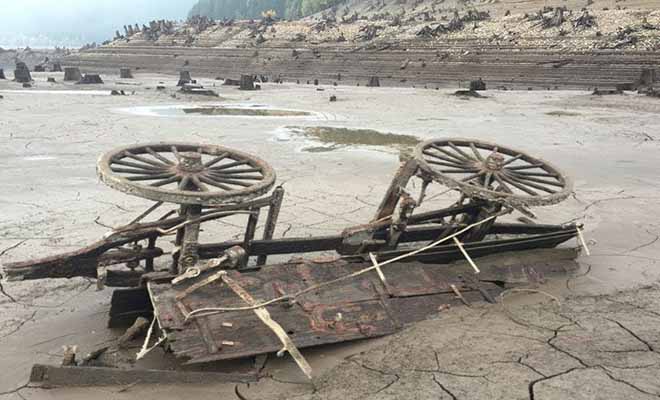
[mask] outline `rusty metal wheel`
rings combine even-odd
[[[245,201],[261,195],[269,191],[275,183],[275,172],[265,161],[251,155],[221,146],[184,143],[154,143],[119,148],[104,154],[98,161],[97,172],[101,180],[109,186],[126,193],[152,200],[182,204],[205,205],[215,205]]]
[[[572,182],[559,169],[544,161],[517,150],[478,140],[456,138],[448,139],[429,140],[418,145],[415,151],[415,156],[421,169],[433,179],[450,187],[458,189],[468,196],[499,202],[513,206],[535,206],[555,204],[569,196],[572,190]]]

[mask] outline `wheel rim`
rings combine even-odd
[[[506,203],[516,206],[534,206],[555,204],[565,199],[572,192],[572,183],[560,170],[549,163],[520,151],[475,139],[449,139],[432,140],[421,143],[416,149],[415,156],[421,168],[434,179],[450,187],[456,188],[469,196]]]
[[[265,161],[251,155],[221,146],[184,143],[155,143],[118,148],[107,153],[98,160],[97,172],[101,180],[109,186],[126,193],[152,200],[184,204],[211,205],[245,201],[266,193],[275,184],[275,172]]]

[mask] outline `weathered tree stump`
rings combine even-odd
[[[2,68],[0,68],[0,79],[5,80],[6,78],[6,77]]]
[[[133,79],[133,76],[130,68],[120,68],[120,78],[123,79]]]
[[[640,85],[645,86],[651,86],[655,83],[656,73],[655,69],[645,68],[641,71],[639,82]]]
[[[104,83],[99,74],[85,74],[83,78],[77,83],[81,84],[102,84]]]
[[[239,80],[227,78],[223,80],[223,85],[230,86],[240,86],[240,80]]]
[[[82,76],[79,68],[77,67],[65,67],[64,70],[65,75],[64,76],[64,81],[75,81],[77,82],[81,80]]]
[[[374,76],[370,77],[368,82],[366,86],[369,87],[380,87],[379,77],[377,76]]]
[[[180,71],[180,76],[179,81],[177,84],[177,86],[183,86],[186,84],[192,83],[193,80],[192,79],[189,71]]]
[[[256,89],[254,83],[254,77],[251,75],[241,75],[239,90],[254,90]]]
[[[54,62],[51,69],[51,72],[62,72],[62,68],[60,63],[58,62]]]
[[[16,64],[16,68],[14,72],[14,81],[22,83],[27,83],[32,81],[32,78],[29,69],[25,63],[23,62],[18,61]]]
[[[486,90],[486,85],[484,81],[480,78],[476,80],[470,81],[470,91],[481,91]]]

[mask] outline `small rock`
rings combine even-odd
[[[335,95],[331,95],[329,99],[330,102],[335,102],[337,101],[337,97]]]

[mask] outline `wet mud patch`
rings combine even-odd
[[[345,148],[357,146],[372,147],[378,149],[387,149],[398,150],[400,153],[409,151],[419,143],[420,139],[414,136],[401,134],[385,133],[370,129],[357,129],[341,127],[329,127],[325,126],[307,127],[298,127],[293,126],[285,128],[296,136],[303,137],[312,141],[318,145],[303,147],[300,151],[317,153],[322,152],[328,152]]]
[[[209,116],[269,116],[273,117],[296,116],[307,116],[312,115],[308,112],[304,111],[262,108],[233,107],[225,106],[202,106],[198,107],[183,108],[182,110],[186,114],[197,114]]]
[[[555,116],[559,117],[566,116],[578,116],[582,115],[581,113],[566,111],[559,110],[555,111],[552,111],[544,113],[549,116]]]
[[[225,117],[247,117],[249,118],[274,117],[308,118],[315,119],[319,118],[319,114],[314,112],[300,110],[284,109],[280,109],[261,104],[201,104],[189,103],[187,104],[152,106],[142,106],[116,109],[119,112],[143,116],[168,117],[197,117],[202,118]]]

